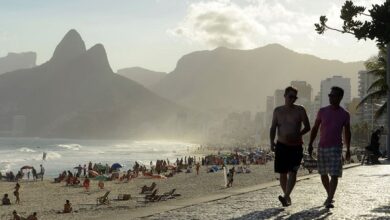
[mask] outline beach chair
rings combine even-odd
[[[150,194],[148,194],[140,197],[136,197],[138,198],[137,202],[147,204],[145,203],[152,202],[153,202],[157,200],[159,196],[157,194],[158,189],[156,189]]]
[[[145,195],[145,200],[153,200],[157,194],[158,190],[159,189],[154,189],[152,193],[150,194]]]
[[[163,193],[163,195],[170,196],[171,196],[175,193],[176,189],[175,188],[170,191],[165,193]]]
[[[175,198],[176,196],[180,196],[180,194],[175,194],[176,189],[175,188],[170,191],[162,194],[158,200],[160,201],[161,200],[165,201],[166,200]]]
[[[157,185],[155,182],[153,182],[150,187],[149,187],[145,185],[141,188],[141,190],[140,194],[151,194],[155,189]]]
[[[97,203],[97,205],[105,204],[108,205],[109,203],[108,194],[109,196],[110,191],[107,191],[104,196],[100,197],[98,197],[96,201]]]

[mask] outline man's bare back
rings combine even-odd
[[[302,137],[301,133],[302,127],[302,123],[305,123],[305,120],[307,120],[306,110],[301,106],[297,105],[287,106],[286,105],[275,108],[274,112],[273,125],[276,125],[278,137],[277,141],[287,145],[302,145]]]

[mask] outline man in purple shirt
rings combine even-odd
[[[322,108],[318,112],[316,120],[311,132],[308,151],[311,156],[313,149],[312,145],[317,135],[318,130],[320,127],[320,139],[318,149],[318,171],[321,176],[322,183],[327,193],[327,198],[324,204],[326,208],[333,208],[334,196],[338,182],[338,178],[342,176],[342,148],[343,144],[342,139],[342,132],[344,128],[344,139],[347,150],[346,153],[346,160],[350,160],[350,141],[351,137],[350,124],[350,118],[349,113],[340,106],[340,103],[343,97],[344,93],[343,89],[339,87],[332,87],[329,96],[330,105]],[[330,181],[328,180],[330,175]]]

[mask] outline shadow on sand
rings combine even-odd
[[[250,213],[249,213],[238,218],[232,218],[235,220],[239,220],[256,219],[273,219],[282,212],[285,210],[282,208],[270,208],[261,211],[257,211]]]
[[[368,214],[360,215],[360,217],[368,219],[383,220],[387,219],[386,220],[390,219],[390,215],[389,217],[390,211],[390,205],[385,205],[373,209],[370,211],[374,214]],[[378,216],[377,214],[381,215],[385,214],[387,216]]]
[[[382,213],[386,214],[390,214],[390,205],[384,205],[386,206],[381,206],[373,209],[371,212]],[[388,218],[390,218],[389,216]]]
[[[291,214],[287,219],[309,219],[307,220],[316,219],[318,220],[323,219],[327,219],[331,214],[332,216],[331,210],[329,209],[324,208],[324,206],[318,206],[307,210],[303,210],[299,212]]]
[[[280,215],[278,215],[284,211],[284,209],[282,208],[274,208],[266,209],[262,211],[258,211],[247,214],[238,218],[232,218],[235,220],[239,220],[260,219],[313,219],[325,219],[331,215],[332,213],[327,209],[323,208],[323,206],[317,206],[319,207],[314,207],[310,209],[301,211],[290,215],[287,213]]]
[[[358,176],[365,177],[389,177],[390,175],[390,174],[385,174],[377,175],[373,175],[361,174]]]

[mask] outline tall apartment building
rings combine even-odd
[[[307,113],[311,124],[315,124],[314,123],[317,116],[317,114],[320,108],[320,92],[318,92],[318,93],[314,98],[309,109],[307,109]]]
[[[329,105],[329,100],[328,95],[331,91],[331,87],[336,86],[341,87],[344,91],[344,96],[342,100],[341,101],[340,106],[346,108],[347,106],[351,101],[351,87],[350,78],[344,78],[341,76],[333,76],[332,78],[328,78],[324,80],[321,81],[320,96],[321,107],[325,107],[325,106]]]
[[[298,91],[298,95],[299,99],[297,101],[298,104],[302,104],[303,105],[306,103],[311,102],[312,98],[312,86],[305,81],[293,81],[290,83],[292,87],[296,88]]]

